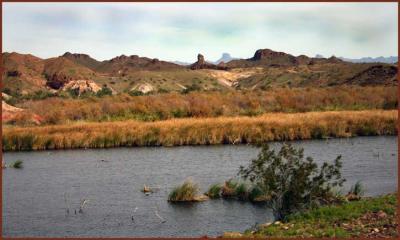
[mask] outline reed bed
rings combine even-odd
[[[369,136],[374,135],[397,135],[397,110],[366,110],[364,111],[340,111],[297,113],[270,113],[255,117],[229,117],[173,119],[163,121],[149,122],[132,121],[92,123],[76,123],[60,125],[29,127],[3,127],[2,146],[4,151],[87,148],[103,148],[127,146],[169,146],[192,145],[227,144],[254,143],[269,141],[280,141],[310,139],[319,139],[333,137]]]
[[[81,99],[72,99],[52,98],[36,101],[27,101],[16,105],[40,116],[43,125],[54,124],[64,124],[76,121],[91,121],[95,122],[131,120],[150,121],[157,121],[175,118],[208,117],[259,116],[266,113],[279,112],[288,112],[286,113],[318,111],[355,110],[382,109],[396,109],[398,104],[397,97],[397,86],[381,87],[337,86],[339,87],[315,88],[280,88],[263,91],[256,90],[248,91],[202,92],[194,92],[187,94],[170,93],[145,96],[131,96],[124,94],[99,98],[94,97]],[[13,125],[26,125],[26,119],[22,118]]]

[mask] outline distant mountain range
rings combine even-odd
[[[355,63],[385,63],[392,64],[398,62],[398,56],[394,56],[386,57],[380,56],[382,57],[376,57],[374,58],[370,57],[366,57],[355,59],[347,58],[343,57],[339,57],[339,59],[341,59],[344,61]],[[314,57],[317,58],[323,58],[323,56],[319,54],[318,54]]]
[[[229,53],[223,53],[221,57],[221,58],[214,62],[216,64],[218,64],[222,62],[227,63],[233,60],[239,59],[240,58],[236,58],[232,57]]]
[[[366,57],[355,59],[348,58],[342,57],[337,57],[340,59],[347,62],[358,63],[385,63],[392,64],[397,62],[398,61],[398,57],[396,56],[384,57],[380,56],[382,57],[371,58],[373,57]],[[240,58],[237,58],[233,57],[228,53],[223,53],[220,59],[217,60],[213,62],[214,61],[207,61],[207,62],[215,64],[219,64],[222,62],[227,63],[233,60],[236,60]],[[191,64],[192,63],[178,61],[174,61],[171,63],[179,64],[177,65],[187,66]],[[324,58],[324,56],[320,54],[316,54],[315,58]]]
[[[391,56],[389,57],[375,57],[377,58],[366,57],[358,59],[354,59],[344,58],[341,57],[342,60],[351,62],[356,63],[394,63],[398,62],[398,57],[396,56]]]

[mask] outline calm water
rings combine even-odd
[[[95,150],[78,150],[5,153],[4,158],[7,163],[20,159],[24,161],[24,169],[3,169],[3,236],[101,236],[106,237],[149,236],[216,236],[226,231],[244,231],[255,224],[272,220],[272,214],[265,206],[235,201],[215,200],[192,204],[171,204],[166,201],[170,190],[188,177],[192,177],[204,192],[211,184],[221,182],[235,175],[239,166],[248,164],[250,159],[256,157],[258,149],[248,146],[208,146],[161,148],[126,148]],[[319,162],[332,160],[340,153],[343,157],[343,175],[347,180],[345,190],[360,179],[367,188],[366,195],[377,195],[392,192],[397,189],[397,137],[362,137],[350,139],[340,139],[294,142],[294,145],[304,147],[306,156],[311,156]],[[159,187],[159,191],[146,197],[141,191],[143,184]],[[83,198],[88,200],[83,213],[75,212]],[[167,221],[163,223],[156,213]],[[66,208],[70,209],[67,215]]]

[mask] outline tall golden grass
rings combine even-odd
[[[230,117],[175,119],[152,122],[133,121],[93,123],[79,123],[60,125],[29,127],[4,127],[2,136],[3,150],[29,150],[52,149],[90,148],[98,148],[128,146],[168,146],[191,145],[226,144],[253,143],[264,141],[308,139],[315,139],[329,137],[344,137],[374,135],[397,135],[397,110],[366,110],[364,111],[342,111],[295,113],[270,113],[255,117]]]
[[[264,91],[255,90],[251,91],[203,92],[194,92],[187,94],[172,93],[143,96],[131,96],[127,94],[123,94],[101,98],[72,99],[52,98],[36,101],[28,101],[18,105],[18,106],[29,110],[43,119],[43,125],[50,124],[62,124],[79,120],[86,121],[118,121],[130,119],[145,121],[155,121],[176,118],[202,117],[237,116],[257,116],[271,112],[296,112],[350,110],[383,109],[396,109],[398,104],[397,97],[397,87],[381,87],[338,86],[325,88],[299,88],[293,89],[281,88]],[[17,125],[24,125],[22,120],[21,124],[15,123]]]

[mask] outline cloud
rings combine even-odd
[[[120,54],[135,54],[169,60],[193,61],[198,52],[202,52],[208,59],[217,59],[223,51],[238,57],[250,57],[257,48],[269,48],[297,55],[304,54],[312,56],[318,53],[327,56],[331,55],[352,57],[397,55],[397,3],[391,3],[3,3],[3,50],[8,51],[15,51],[34,54],[43,57],[51,57],[59,55],[66,51],[87,53],[101,60],[108,59]]]

